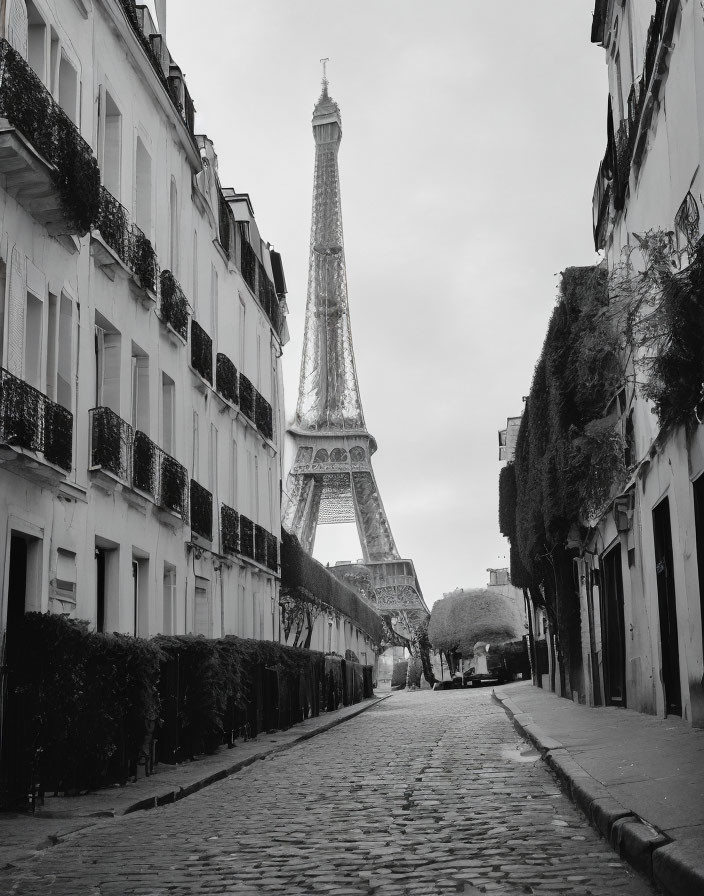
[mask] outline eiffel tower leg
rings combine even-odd
[[[298,477],[300,485],[294,490],[296,504],[290,531],[297,536],[304,551],[312,555],[315,540],[322,490],[322,482],[317,481],[314,476],[302,476]]]
[[[352,473],[352,483],[357,524],[365,561],[393,560],[399,557],[373,474],[365,471]]]

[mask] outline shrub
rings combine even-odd
[[[392,677],[391,684],[392,688],[397,688],[401,689],[406,688],[408,663],[407,661],[400,661],[393,666]]]

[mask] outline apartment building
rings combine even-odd
[[[624,434],[626,479],[608,512],[597,523],[589,554],[585,554],[580,569],[586,696],[590,702],[623,705],[646,712],[681,716],[697,727],[704,725],[702,622],[704,615],[704,437],[697,397],[701,387],[701,371],[689,371],[670,349],[687,341],[687,333],[673,331],[643,347],[636,340],[626,366],[623,386],[605,413],[613,417]],[[608,71],[606,151],[598,171],[593,204],[595,247],[603,251],[611,276],[628,256],[633,284],[650,269],[654,251],[666,258],[665,271],[652,280],[686,290],[701,263],[700,219],[704,189],[704,13],[698,0],[597,0],[591,39],[604,49]],[[661,355],[665,351],[685,404],[660,382],[657,408],[646,389],[650,367],[639,363],[644,357]],[[661,307],[664,292],[655,290],[633,321]]]
[[[287,340],[284,274],[280,256],[260,236],[249,195],[221,185],[213,141],[194,132],[194,106],[182,73],[169,52],[161,24],[133,0],[10,0],[5,4],[0,61],[0,546],[0,628],[6,630],[27,610],[59,612],[89,621],[96,629],[141,635],[195,632],[210,637],[228,633],[278,641],[280,633],[279,590],[280,494],[283,433],[282,346]]]

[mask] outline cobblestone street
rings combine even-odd
[[[103,822],[0,874],[0,893],[110,896],[180,894],[378,894],[547,894],[635,896],[654,893],[649,884],[618,859],[561,792],[545,765],[515,732],[503,709],[492,701],[489,689],[461,691],[398,693],[350,721],[253,766],[174,805]]]

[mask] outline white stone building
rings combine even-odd
[[[24,610],[51,610],[87,620],[98,629],[144,635],[188,632],[279,640],[279,543],[283,399],[280,356],[287,337],[284,277],[280,257],[260,237],[249,196],[221,187],[213,142],[194,133],[194,109],[181,72],[147,9],[129,0],[7,0],[4,8],[0,101],[0,324],[0,630],[7,630]]]
[[[630,377],[612,404],[626,438],[630,478],[608,514],[600,521],[591,546],[595,555],[586,554],[580,565],[583,652],[587,698],[590,702],[623,705],[648,713],[680,715],[699,728],[704,725],[702,624],[704,591],[704,430],[699,424],[660,431],[651,406]],[[610,272],[618,265],[624,248],[636,244],[636,235],[655,230],[671,231],[682,269],[692,261],[686,242],[693,232],[698,237],[704,185],[704,12],[698,0],[597,0],[591,39],[605,49],[609,84],[607,151],[599,170],[594,197],[594,230],[597,249],[603,249]],[[635,266],[643,263],[634,252]]]

